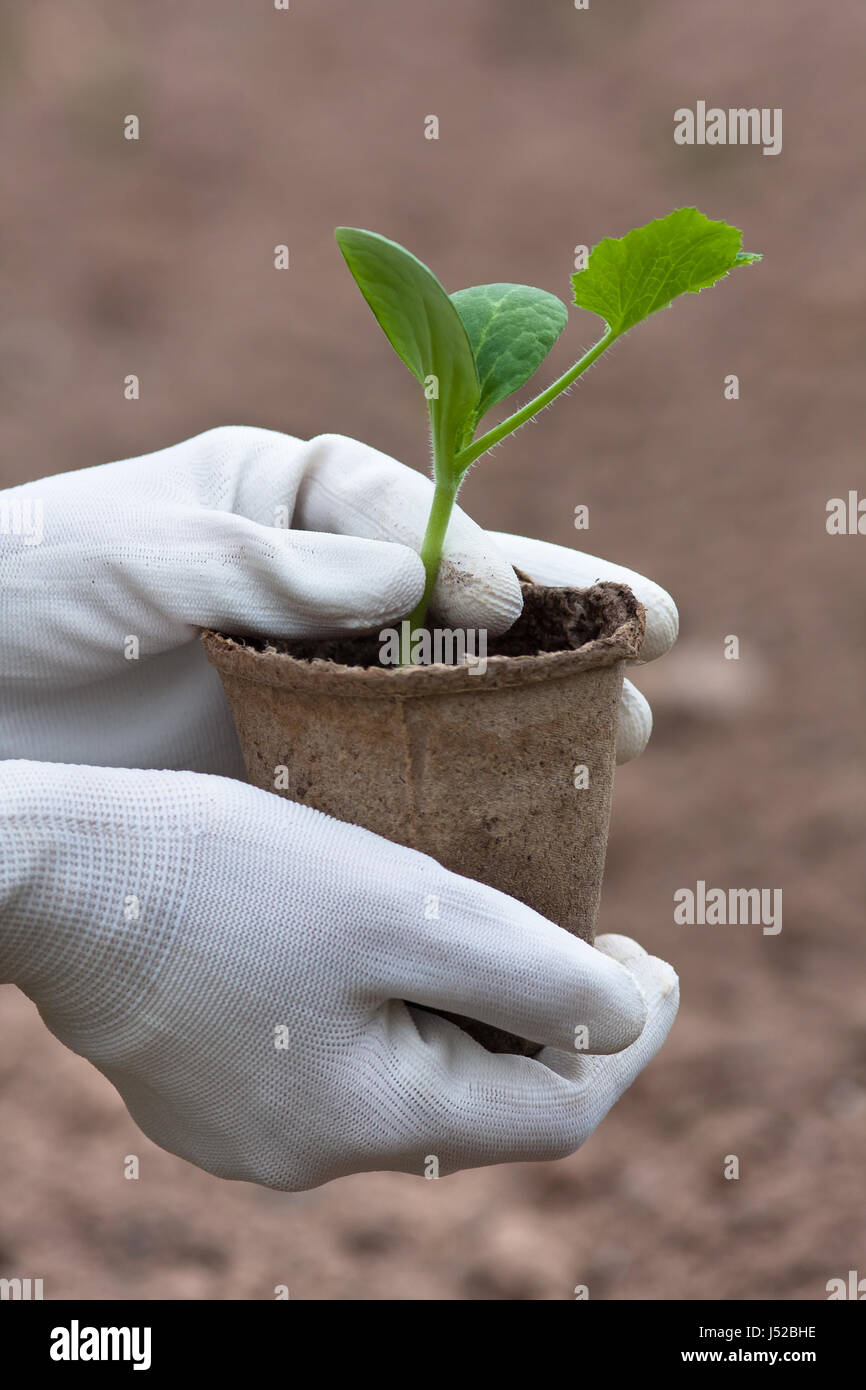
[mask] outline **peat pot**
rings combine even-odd
[[[523,581],[524,613],[506,635],[489,643],[485,661],[400,667],[379,665],[379,636],[333,640],[269,641],[206,631],[202,637],[207,656],[220,673],[252,784],[427,853],[449,869],[506,892],[588,942],[593,940],[601,889],[613,787],[617,715],[625,663],[638,657],[644,633],[644,610],[624,584],[603,582],[586,589],[551,588]],[[481,1023],[459,1019],[490,1050],[535,1053],[539,1046]]]

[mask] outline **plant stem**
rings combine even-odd
[[[423,625],[438,572],[444,541],[459,483],[436,481],[432,505],[421,549],[420,556],[424,565],[426,578],[422,598],[408,619],[408,641],[404,640],[405,629],[401,629],[400,660],[403,665],[411,664],[411,639],[416,629]]]
[[[455,459],[455,467],[461,474],[480,456],[527,422],[565,390],[611,345],[617,335],[608,328],[602,337],[584,356],[549,387],[526,405],[458,453]]]
[[[480,456],[531,419],[571,385],[611,344],[617,335],[608,328],[601,339],[555,382],[526,405],[455,455],[444,449],[434,432],[434,469],[435,485],[432,506],[420,553],[426,576],[424,591],[421,600],[409,617],[406,628],[401,627],[400,648],[400,665],[412,665],[411,643],[415,631],[423,626],[438,573],[445,537],[456,496],[466,470]]]

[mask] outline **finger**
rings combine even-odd
[[[150,533],[146,515],[139,517],[137,544],[123,551],[124,590],[147,595],[149,612],[164,615],[169,645],[176,637],[177,623],[277,637],[327,636],[379,627],[405,617],[418,602],[424,589],[424,570],[418,555],[407,547],[350,536],[328,535],[263,526],[233,513],[177,506],[155,512]]]
[[[629,970],[639,984],[647,1005],[646,1023],[639,1037],[627,1048],[614,1056],[598,1057],[549,1049],[543,1051],[537,1059],[593,1097],[593,1109],[600,1119],[629,1086],[662,1046],[675,1019],[679,1003],[679,981],[672,967],[661,959],[647,954],[636,942],[624,936],[609,934],[597,938],[596,949]]]
[[[388,1168],[419,1174],[435,1157],[440,1175],[498,1163],[558,1159],[575,1151],[594,1129],[593,1116],[577,1086],[535,1060],[514,1055],[489,1053],[454,1024],[434,1015],[392,1001],[377,1023],[380,1034],[377,1052],[391,1052],[389,1071],[399,1092],[399,1111],[395,1096],[393,1132],[383,1143]]]
[[[400,1099],[400,1122],[386,1147],[391,1168],[420,1173],[434,1156],[441,1174],[502,1162],[539,1161],[565,1157],[579,1148],[664,1040],[676,1010],[675,975],[665,964],[646,956],[629,962],[651,1002],[647,1021],[638,1039],[624,1053],[593,1057],[548,1047],[535,1059],[487,1052],[459,1028],[438,1016],[392,1002],[377,1020],[382,1048],[390,1048]]]
[[[386,959],[373,939],[368,941],[371,959],[377,959],[378,987],[385,995],[474,1018],[538,1043],[571,1048],[579,1028],[591,1053],[610,1053],[629,1046],[641,1033],[646,1017],[645,1003],[633,975],[618,963],[509,896],[468,879],[439,871],[435,880],[438,917],[427,921],[425,911],[433,878],[420,886],[422,892],[403,894],[400,951],[393,950],[393,906],[391,913],[392,950]]]
[[[654,660],[669,650],[677,639],[679,622],[676,606],[670,595],[659,585],[630,569],[569,548],[509,534],[492,532],[492,536],[510,562],[541,584],[587,587],[600,580],[622,582],[629,586],[646,609],[646,635],[639,659],[642,663]]]
[[[433,485],[429,479],[388,456],[357,441],[337,435],[322,435],[308,442],[304,475],[298,491],[295,524],[311,530],[359,536],[380,541],[394,541],[420,552],[433,497]],[[487,533],[458,508],[453,509],[431,607],[434,617],[450,626],[484,628],[492,637],[507,631],[522,611],[522,596],[513,568]]]
[[[618,764],[623,764],[639,756],[644,750],[649,740],[653,725],[652,711],[646,699],[629,680],[625,678],[620,701],[616,737],[616,760]]]
[[[428,478],[367,445],[342,435],[324,434],[305,442],[273,431],[248,427],[219,427],[171,451],[174,465],[180,448],[185,451],[185,469],[194,471],[199,498],[205,506],[230,506],[232,511],[267,527],[277,524],[275,517],[291,518],[291,524],[308,531],[347,535],[402,544],[419,553],[430,511],[434,486]],[[513,569],[484,531],[457,508],[453,509],[430,611],[448,626],[485,628],[492,637],[508,630],[522,609],[522,596]]]

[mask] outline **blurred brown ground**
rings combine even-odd
[[[681,971],[683,1008],[668,1045],[579,1155],[564,1162],[472,1172],[438,1182],[387,1174],[355,1177],[307,1194],[285,1195],[217,1181],[153,1147],[135,1128],[108,1082],[54,1041],[16,990],[0,994],[0,1272],[44,1277],[46,1297],[270,1298],[280,1282],[298,1299],[567,1299],[584,1282],[594,1299],[824,1298],[827,1278],[866,1268],[866,983],[863,972],[865,538],[826,535],[825,501],[866,485],[862,459],[863,284],[866,279],[862,161],[864,8],[854,0],[823,7],[801,0],[674,0],[531,4],[514,0],[294,1],[288,14],[225,0],[80,0],[0,5],[0,132],[5,164],[0,209],[2,485],[149,451],[221,422],[356,435],[423,469],[427,450],[416,395],[345,272],[331,237],[335,223],[369,226],[408,244],[452,287],[498,278],[540,284],[567,297],[572,250],[690,202],[741,227],[763,264],[645,324],[569,398],[474,471],[463,504],[483,523],[585,547],[648,573],[670,589],[682,608],[682,649],[637,679],[654,699],[658,727],[645,758],[619,772],[601,928],[633,934]],[[711,885],[782,887],[784,930],[673,926],[672,893],[701,877]],[[784,108],[784,149],[675,147],[673,110],[696,103]],[[576,310],[556,367],[591,342],[596,323]],[[125,1153],[142,1155],[141,1181],[122,1180]],[[589,535],[572,530],[575,503],[591,506]],[[143,399],[123,401],[123,376],[139,373]],[[121,138],[125,114],[141,115],[140,143]],[[272,270],[273,246],[290,245],[292,270]],[[740,663],[722,661],[722,639],[740,636]],[[724,401],[722,381],[738,373],[742,399]],[[723,1179],[725,1154],[740,1156],[741,1180]],[[423,139],[424,116],[440,116],[441,140]]]

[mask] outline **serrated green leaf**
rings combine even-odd
[[[576,304],[601,316],[615,337],[669,304],[682,293],[696,293],[714,284],[734,267],[760,260],[759,254],[742,252],[742,232],[721,221],[712,221],[694,207],[683,208],[631,231],[619,239],[605,238],[593,248],[585,269],[572,275]]]
[[[476,414],[476,422],[494,405],[518,389],[538,368],[553,346],[566,324],[568,316],[567,308],[555,295],[530,286],[505,283],[497,283],[472,287],[453,293],[451,299],[461,318],[471,344],[480,387],[480,394]]]
[[[457,450],[473,429],[480,390],[471,345],[459,314],[441,283],[426,266],[399,244],[368,230],[340,227],[335,232],[338,245],[357,284],[395,351],[419,382],[426,387],[434,379],[438,396],[428,397],[435,457],[448,460]]]

